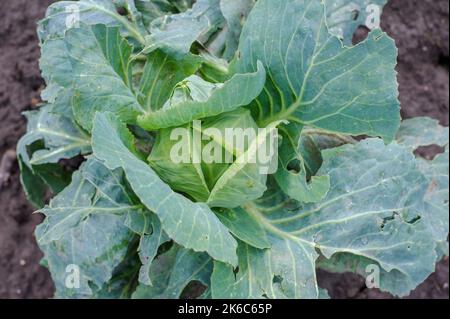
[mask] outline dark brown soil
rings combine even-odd
[[[402,104],[404,117],[412,117],[426,115],[440,120],[442,124],[448,125],[449,91],[449,5],[447,0],[391,0],[384,13],[383,22],[385,30],[395,38],[400,51],[399,66],[400,97]],[[0,160],[8,150],[13,150],[18,140],[25,130],[25,121],[21,115],[22,111],[33,108],[36,104],[43,84],[39,74],[38,62],[39,50],[35,32],[37,20],[43,17],[46,8],[53,0],[0,0]],[[13,164],[8,187],[0,187],[0,298],[50,298],[53,293],[53,286],[48,271],[39,265],[41,254],[36,244],[33,233],[35,227],[40,221],[40,216],[32,214],[33,209],[27,202],[21,190],[17,164]],[[364,289],[363,279],[354,275],[332,275],[322,272],[319,277],[321,285],[330,288],[330,295],[335,298],[387,298],[391,296],[375,290]],[[448,298],[449,267],[447,259],[437,266],[437,271],[410,296],[413,298]]]
[[[25,131],[25,121],[21,115],[22,111],[29,109],[36,103],[42,83],[37,61],[39,56],[39,51],[36,35],[36,21],[44,15],[45,9],[52,1],[46,0],[21,1],[17,0],[0,0],[0,159],[7,150],[14,149],[18,139]],[[35,226],[40,222],[40,216],[32,215],[33,209],[27,202],[21,190],[17,165],[14,164],[9,182],[5,188],[0,185],[0,298],[47,298],[52,296],[53,286],[48,271],[38,264],[41,254],[37,246],[33,235]]]

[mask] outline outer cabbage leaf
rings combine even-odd
[[[401,125],[398,133],[396,139],[399,143],[408,147],[414,150],[422,146],[437,145],[443,147],[447,147],[449,143],[449,128],[441,126],[437,120],[425,117],[418,117],[412,119],[404,120]]]
[[[48,164],[33,166],[32,169],[27,166],[19,156],[18,161],[20,169],[20,179],[25,194],[28,200],[37,208],[42,208],[45,204],[45,196],[48,188],[50,188],[53,194],[57,194],[70,184],[71,178],[71,173],[65,170],[59,164]]]
[[[209,81],[213,83],[221,83],[225,82],[230,79],[232,75],[229,64],[227,61],[209,52],[201,51],[200,54],[203,60],[203,64],[199,72],[202,76],[202,78]]]
[[[449,242],[447,241],[443,242],[438,242],[437,245],[436,250],[439,262],[443,257],[449,256]]]
[[[418,208],[422,205],[428,184],[427,181],[418,169],[414,157],[405,149],[395,144],[387,146],[379,139],[369,139],[355,145],[348,145],[323,152],[324,164],[317,175],[329,174],[332,185],[335,185],[321,202],[314,204],[299,204],[295,207],[291,202],[275,201],[278,195],[272,189],[267,198],[253,204],[244,205],[244,208],[265,230],[272,247],[264,251],[242,250],[240,246],[239,261],[240,265],[246,260],[247,266],[241,274],[241,266],[234,282],[232,267],[221,263],[215,263],[212,284],[212,297],[232,297],[317,298],[319,293],[315,276],[316,261],[319,256],[316,249],[328,259],[337,253],[347,253],[372,259],[388,272],[401,272],[408,280],[408,284],[417,286],[433,271],[436,257],[434,250],[435,244],[430,237],[423,221],[417,218]],[[248,281],[243,287],[242,281]]]
[[[146,111],[156,111],[162,108],[169,99],[176,85],[183,80],[196,72],[200,66],[200,59],[192,55],[188,55],[180,60],[176,60],[159,50],[157,50],[148,55],[139,87],[138,100]]]
[[[25,193],[30,202],[37,208],[42,208],[45,204],[45,196],[48,188],[56,195],[70,183],[71,172],[56,163],[63,159],[68,159],[78,155],[85,155],[91,153],[90,138],[75,122],[71,108],[71,92],[57,88],[53,97],[47,96],[53,103],[42,106],[37,110],[24,113],[28,121],[27,132],[18,143],[17,148],[18,160],[21,173],[21,182]]]
[[[226,228],[218,219],[214,213],[204,204],[194,203],[182,195],[173,192],[171,188],[161,180],[155,172],[149,166],[130,151],[129,146],[134,144],[133,137],[124,124],[118,121],[110,112],[109,114],[96,114],[93,134],[93,143],[94,155],[112,169],[120,168],[124,169],[127,178],[136,194],[148,209],[158,215],[163,229],[169,237],[184,247],[200,252],[206,252],[213,258],[233,265],[237,263],[236,249],[237,243]]]
[[[103,285],[101,289],[95,292],[92,298],[95,299],[130,299],[138,284],[136,280],[137,274],[142,265],[136,255],[135,239],[129,246],[128,252],[121,264],[120,264],[114,269],[112,277],[108,282]]]
[[[181,248],[175,245],[167,252],[159,256],[152,265],[150,269],[150,275],[153,279],[154,284],[150,286],[139,285],[133,296],[134,299],[175,299],[180,298],[183,291],[191,282],[196,281],[208,286],[210,285],[210,279],[213,265],[212,260],[207,254],[201,253],[196,253],[190,250]]]
[[[291,198],[301,202],[311,203],[320,201],[327,193],[330,187],[330,183],[329,176],[308,176],[307,166],[307,162],[304,158],[305,152],[302,152],[301,147],[305,144],[302,144],[302,133],[303,128],[301,125],[291,124],[283,129],[284,135],[284,140],[279,152],[280,165],[275,177],[282,190]],[[291,165],[297,165],[292,168]]]
[[[150,29],[150,25],[154,20],[174,11],[174,6],[171,2],[173,1],[163,0],[134,0],[134,2],[136,9],[141,15],[141,19],[143,24],[148,32]]]
[[[326,24],[323,4],[319,1],[294,1],[259,0],[251,12],[242,32],[238,58],[234,67],[238,73],[247,73],[255,70],[257,60],[262,62],[268,75],[265,90],[252,105],[252,109],[261,127],[276,120],[287,120],[309,126],[343,134],[380,136],[389,141],[394,138],[400,123],[399,103],[397,97],[398,93],[395,70],[397,51],[393,40],[379,30],[373,31],[367,40],[352,48],[343,47],[341,41],[329,33]]]
[[[150,26],[150,35],[146,37],[146,45],[144,49],[145,54],[151,52],[157,49],[161,49],[166,53],[174,57],[179,58],[188,53],[193,43],[197,41],[204,44],[214,32],[225,22],[220,10],[220,0],[198,0],[191,9],[181,13],[161,17],[153,21]]]
[[[179,13],[184,12],[191,8],[195,2],[195,0],[134,0],[135,6],[138,11],[142,14],[142,20],[149,33],[151,28],[151,23],[156,19],[168,14],[173,13]]]
[[[202,80],[195,76],[187,79],[178,85],[180,94],[175,94],[168,102],[163,109],[143,115],[138,117],[138,124],[145,129],[150,130],[157,130],[162,128],[177,127],[191,122],[194,120],[215,116],[225,112],[229,112],[234,110],[241,106],[249,104],[254,98],[258,96],[263,88],[265,80],[265,70],[259,62],[257,71],[246,74],[237,74],[228,81],[222,84],[213,84]],[[187,97],[182,93],[186,91],[189,93]]]
[[[243,209],[239,207],[232,210],[220,209],[218,215],[219,218],[224,225],[228,227],[233,234],[242,241],[247,244],[251,246],[256,248],[263,249],[270,248],[271,246],[266,233],[263,227],[258,223]]]
[[[317,262],[317,267],[333,273],[344,273],[351,272],[366,277],[373,272],[374,266],[378,266],[378,262],[362,256],[357,256],[347,253],[340,253],[333,255],[330,259],[320,258]],[[379,289],[397,296],[403,297],[409,295],[411,291],[416,288],[418,283],[411,279],[409,275],[395,269],[390,271],[387,271],[380,267],[379,284]]]
[[[62,87],[69,88],[73,84],[75,94],[73,108],[76,119],[80,125],[88,130],[92,129],[92,120],[96,111],[112,111],[128,122],[133,122],[138,114],[143,111],[134,94],[131,87],[131,58],[132,48],[125,39],[121,37],[118,28],[101,25],[89,26],[84,25],[79,28],[68,30],[64,38],[47,41],[43,47],[43,57],[41,61],[42,72],[48,83],[55,83]]]
[[[220,5],[221,11],[227,23],[227,36],[225,48],[223,55],[225,59],[229,60],[233,58],[237,49],[239,45],[239,40],[240,36],[245,20],[252,9],[256,1],[254,0],[221,0]]]
[[[249,102],[261,92],[265,79],[263,67],[253,74],[239,74],[210,92],[209,98],[200,100],[170,102],[171,107],[166,110],[160,110],[169,97],[177,83],[197,70],[200,66],[200,59],[189,55],[177,62],[161,52],[154,52],[148,56],[139,87],[138,94],[134,93],[131,72],[133,59],[131,58],[132,48],[125,39],[121,37],[118,28],[99,25],[90,27],[83,24],[80,28],[68,30],[65,37],[47,41],[43,46],[43,56],[41,60],[42,73],[48,85],[54,85],[74,91],[73,108],[75,116],[80,125],[88,130],[92,129],[92,119],[96,111],[108,111],[112,112],[128,123],[135,123],[137,115],[144,114],[138,118],[141,126],[149,130],[182,125],[198,118],[216,115],[224,111],[230,111]],[[205,81],[203,85],[212,85]],[[242,95],[236,93],[243,91]]]
[[[326,194],[330,187],[330,183],[329,176],[325,175],[321,176],[316,175],[322,164],[322,158],[321,151],[326,149],[333,148],[347,144],[352,144],[356,142],[353,138],[346,136],[321,130],[306,128],[299,124],[293,123],[280,128],[284,139],[279,152],[279,168],[275,176],[281,189],[291,198],[301,202],[310,203],[320,201]]]
[[[299,151],[303,157],[308,178],[316,175],[321,166],[323,161],[321,151],[332,148],[338,147],[347,144],[354,144],[358,142],[355,139],[349,136],[319,130],[307,128],[302,129],[299,146]]]
[[[168,236],[163,231],[159,220],[156,215],[150,214],[146,211],[133,211],[128,215],[125,223],[132,231],[140,236],[140,240],[138,248],[137,248],[142,266],[139,272],[139,282],[145,285],[153,285],[150,276],[150,268],[152,263],[158,252],[159,247],[170,240]]]
[[[36,232],[38,242],[45,254],[46,263],[52,274],[56,287],[58,297],[75,297],[82,298],[89,297],[111,279],[114,269],[122,262],[132,238],[132,234],[124,224],[127,214],[135,210],[141,209],[140,205],[136,204],[126,188],[123,173],[119,170],[111,171],[96,160],[91,158],[81,167],[79,172],[74,173],[72,183],[63,191],[51,201],[50,205],[39,211],[47,216],[45,222],[39,226]],[[80,285],[78,289],[72,289],[66,285],[68,273],[66,269],[73,270],[70,266],[79,267]]]
[[[403,121],[397,136],[397,142],[414,151],[422,146],[438,145],[445,148],[444,153],[438,155],[432,160],[427,160],[422,158],[418,158],[419,168],[428,180],[429,184],[425,200],[423,210],[428,214],[426,221],[432,236],[438,243],[447,243],[449,223],[449,216],[448,212],[449,206],[449,128],[441,126],[438,121],[424,117],[420,117]]]
[[[131,36],[141,43],[145,43],[144,37],[145,33],[139,22],[137,17],[131,17],[134,19],[129,19],[119,14],[117,9],[126,6],[128,10],[133,8],[134,4],[132,0],[81,0],[79,1],[59,1],[49,6],[46,13],[46,17],[39,22],[38,34],[42,43],[49,39],[61,37],[69,30],[77,27],[81,24],[91,25],[102,24],[109,26],[120,27],[123,35],[127,36]]]
[[[27,130],[27,134],[22,137],[17,146],[18,152],[18,156],[31,170],[33,165],[40,165],[50,163],[56,163],[62,159],[68,159],[80,154],[87,154],[91,152],[90,139],[88,135],[74,123],[72,119],[59,114],[53,111],[53,105],[45,105],[38,110],[25,113],[28,121]],[[39,140],[44,142],[44,149],[33,151],[31,159],[28,150],[31,145]]]
[[[368,18],[372,22],[373,19],[380,20],[383,6],[387,3],[387,0],[325,0],[327,17],[327,23],[330,33],[338,37],[343,41],[345,45],[351,46],[352,44],[353,35],[359,26],[364,26],[368,27],[367,22]],[[377,6],[377,11],[373,11],[375,7],[372,8],[373,4]],[[374,15],[378,13],[380,16],[371,17],[370,15]]]
[[[232,268],[216,262],[214,264],[214,270],[211,279],[211,287],[212,297],[216,299],[261,299],[265,297],[282,299],[280,298],[285,298],[279,283],[274,283],[274,272],[271,266],[271,257],[266,251],[255,248],[241,242],[238,247],[239,265],[238,271],[236,275]]]
[[[448,253],[448,245],[447,241],[449,220],[448,211],[449,192],[448,161],[448,150],[443,154],[439,154],[433,161],[417,158],[418,166],[428,181],[428,187],[423,202],[419,207],[423,222],[428,229],[430,237],[436,241],[437,247],[437,260]],[[397,136],[397,142],[413,151],[420,147],[435,144],[447,147],[449,139],[448,127],[441,127],[437,121],[427,118],[416,118],[403,121]],[[368,266],[378,264],[374,261],[364,257],[344,253],[335,255],[329,260],[323,258],[318,262],[319,267],[332,272],[352,272],[366,276]],[[380,277],[380,289],[398,296],[404,296],[417,286],[417,282],[413,281],[404,273],[395,270],[388,272],[382,269]]]
[[[177,12],[184,12],[191,8],[193,8],[192,7],[196,1],[197,0],[169,0],[174,7],[179,11]],[[145,1],[151,1],[149,0],[142,0]]]
[[[427,217],[427,222],[433,238],[438,242],[447,243],[449,224],[449,152],[448,149],[444,153],[437,156],[434,160],[430,161],[420,160],[420,167],[423,173],[427,178],[429,182],[429,187],[425,198],[424,209],[429,215]]]

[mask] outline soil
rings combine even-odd
[[[396,41],[399,48],[399,57],[398,74],[400,86],[400,99],[402,103],[402,113],[405,118],[420,116],[429,116],[440,120],[443,125],[449,125],[449,5],[447,0],[391,0],[383,15],[383,27]],[[39,93],[43,86],[38,66],[39,50],[36,34],[36,22],[44,16],[45,9],[53,0],[0,0],[0,161],[7,152],[15,149],[16,142],[24,132],[26,123],[20,112],[34,108],[38,102]],[[52,298],[54,288],[48,271],[39,265],[39,261],[42,256],[36,244],[33,233],[36,225],[41,222],[41,216],[33,214],[33,208],[27,203],[20,186],[17,163],[7,164],[12,169],[3,176],[9,175],[7,185],[0,185],[0,298]],[[364,289],[364,279],[352,274],[336,275],[320,272],[319,279],[321,285],[330,289],[331,298],[391,298],[390,295],[374,290]],[[449,298],[449,266],[447,258],[437,266],[437,272],[411,294],[410,298]]]

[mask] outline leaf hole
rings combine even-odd
[[[407,221],[407,223],[413,225],[419,222],[422,218],[421,216],[417,216],[415,217],[409,221]]]
[[[237,276],[239,272],[239,266],[237,267],[234,269],[233,268],[233,273],[236,281],[237,277]]]
[[[300,174],[301,170],[301,164],[300,160],[296,159],[295,159],[288,163],[287,168],[288,171],[295,174]]]
[[[188,283],[181,294],[181,299],[196,299],[200,297],[206,290],[208,288],[199,281],[190,281],[192,282]]]
[[[355,10],[352,11],[352,20],[354,21],[358,20],[360,13],[360,11],[355,9]]]
[[[170,242],[167,242],[163,244],[159,247],[157,255],[161,255],[168,251],[172,248],[173,244],[174,244],[173,241],[168,241]]]
[[[359,26],[355,32],[353,36],[352,43],[355,45],[360,43],[367,39],[368,35],[370,31],[366,26]]]
[[[445,148],[437,145],[431,145],[427,146],[422,146],[415,150],[414,155],[419,156],[428,160],[433,160],[436,156],[445,152]]]
[[[128,12],[126,8],[121,6],[119,8],[118,6],[116,10],[119,15],[123,16],[127,16],[128,14]]]
[[[380,227],[381,231],[384,231],[387,224],[390,222],[395,220],[396,216],[398,216],[398,212],[394,211],[392,215],[393,216],[386,217],[382,219]]]
[[[273,278],[273,283],[276,284],[281,284],[283,280],[283,278],[281,276],[277,275],[276,274]]]

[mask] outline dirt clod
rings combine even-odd
[[[0,190],[5,186],[6,186],[10,178],[11,174],[11,170],[15,160],[16,160],[16,152],[13,150],[7,150],[3,156],[0,161]]]

